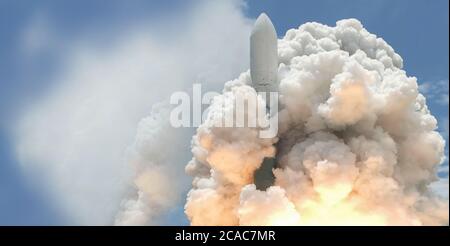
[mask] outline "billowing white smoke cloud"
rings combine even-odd
[[[428,186],[437,179],[436,171],[443,158],[445,140],[435,131],[437,122],[427,109],[425,97],[419,93],[416,78],[407,76],[402,69],[402,59],[384,40],[366,31],[357,19],[337,21],[335,28],[316,23],[307,23],[296,29],[290,29],[278,43],[280,108],[279,115],[280,130],[277,137],[272,139],[260,139],[256,133],[259,128],[217,128],[212,122],[226,120],[226,111],[233,111],[237,99],[254,93],[248,72],[243,73],[239,78],[226,84],[223,94],[215,98],[206,121],[198,129],[193,139],[193,160],[186,166],[186,171],[194,177],[193,186],[187,197],[185,211],[192,225],[433,225],[448,224],[448,201],[437,197]],[[261,164],[264,157],[273,157],[276,151],[277,166],[273,171],[276,183],[265,191],[256,190],[253,173]]]
[[[134,188],[129,197],[122,202],[121,210],[117,215],[115,221],[115,225],[145,225],[155,221],[161,213],[172,207],[180,201],[181,193],[187,182],[181,167],[182,161],[188,159],[187,151],[179,151],[186,148],[188,136],[192,134],[192,130],[184,128],[178,129],[173,128],[168,120],[172,107],[166,103],[155,104],[150,116],[141,120],[138,127],[134,144],[129,148],[127,162],[133,170],[135,174],[133,180]]]
[[[140,23],[129,30],[120,29],[115,32],[110,42],[92,40],[90,35],[62,44],[62,50],[54,51],[64,53],[63,68],[55,76],[54,85],[40,98],[22,112],[18,119],[15,139],[18,156],[24,170],[28,172],[46,188],[50,189],[55,199],[69,219],[68,224],[146,224],[165,208],[175,205],[181,195],[182,187],[188,189],[189,179],[183,172],[183,167],[190,158],[189,142],[193,132],[186,134],[187,130],[168,130],[167,104],[154,105],[152,114],[140,122],[136,133],[136,127],[140,119],[148,114],[154,103],[167,99],[171,92],[188,88],[195,82],[201,82],[211,89],[236,76],[249,65],[247,57],[237,58],[248,52],[248,35],[252,23],[242,14],[240,1],[199,1],[191,9],[179,11],[174,18]],[[122,204],[122,210],[116,215],[125,194],[127,198]],[[103,36],[101,32],[92,36]]]

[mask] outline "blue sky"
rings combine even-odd
[[[54,47],[82,35],[95,33],[97,29],[114,36],[118,30],[131,28],[134,23],[144,20],[151,16],[152,21],[187,10],[193,1],[155,1],[134,0],[126,1],[98,1],[94,0],[68,1],[45,0],[37,1],[22,1],[0,0],[0,172],[0,225],[39,225],[67,223],[59,210],[48,198],[46,192],[39,189],[25,177],[19,167],[10,131],[18,112],[53,86],[50,79],[61,66],[60,58]],[[343,18],[358,18],[368,31],[384,39],[403,57],[405,69],[409,76],[416,76],[425,93],[429,95],[428,105],[440,124],[440,130],[448,140],[449,16],[447,0],[423,1],[400,0],[392,1],[353,0],[335,1],[331,0],[311,1],[286,1],[267,0],[263,1],[248,1],[243,13],[248,17],[255,18],[263,11],[271,17],[279,36],[283,36],[286,31],[308,21],[314,21],[330,25]],[[40,21],[40,16],[45,16],[45,20],[57,34],[59,38],[37,54],[28,54],[22,47],[24,33],[32,23]],[[449,175],[441,172],[441,176]]]

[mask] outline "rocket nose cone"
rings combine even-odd
[[[266,13],[262,12],[264,13],[261,13],[258,17],[256,21],[256,23],[261,22],[271,22],[269,17],[268,17]]]
[[[261,13],[257,19],[254,25],[252,32],[252,34],[254,33],[265,29],[266,30],[270,30],[274,32],[275,32],[275,28],[274,28],[273,24],[270,19],[265,13]]]

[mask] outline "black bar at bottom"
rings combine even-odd
[[[6,241],[38,243],[49,240],[59,242],[97,242],[110,243],[125,242],[129,243],[138,242],[164,242],[204,244],[235,241],[260,243],[297,242],[305,243],[318,242],[380,243],[389,240],[398,240],[403,243],[411,242],[428,244],[431,242],[448,241],[449,227],[189,227],[167,226],[156,226],[152,227],[0,227],[0,243]]]

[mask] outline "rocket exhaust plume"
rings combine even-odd
[[[368,32],[357,19],[339,20],[334,27],[313,23],[302,24],[298,29],[291,29],[277,43],[275,29],[266,15],[260,15],[251,36],[251,70],[243,73],[235,80],[226,83],[223,93],[214,100],[205,121],[197,130],[192,142],[193,159],[186,167],[186,172],[193,177],[192,188],[188,194],[185,211],[192,225],[439,225],[448,224],[448,200],[443,200],[429,189],[429,184],[437,179],[436,171],[444,156],[444,139],[436,132],[437,122],[427,107],[425,97],[419,93],[416,78],[408,76],[404,70],[402,58],[382,39]],[[280,108],[278,113],[279,127],[278,136],[271,138],[259,138],[255,127],[217,127],[214,122],[228,119],[225,111],[236,110],[234,106],[237,99],[250,97],[259,91],[278,91]],[[275,152],[277,165],[271,170],[275,178],[274,183],[264,190],[255,186],[255,171],[260,168],[265,158],[275,158]],[[265,108],[267,100],[259,99],[256,104]]]

